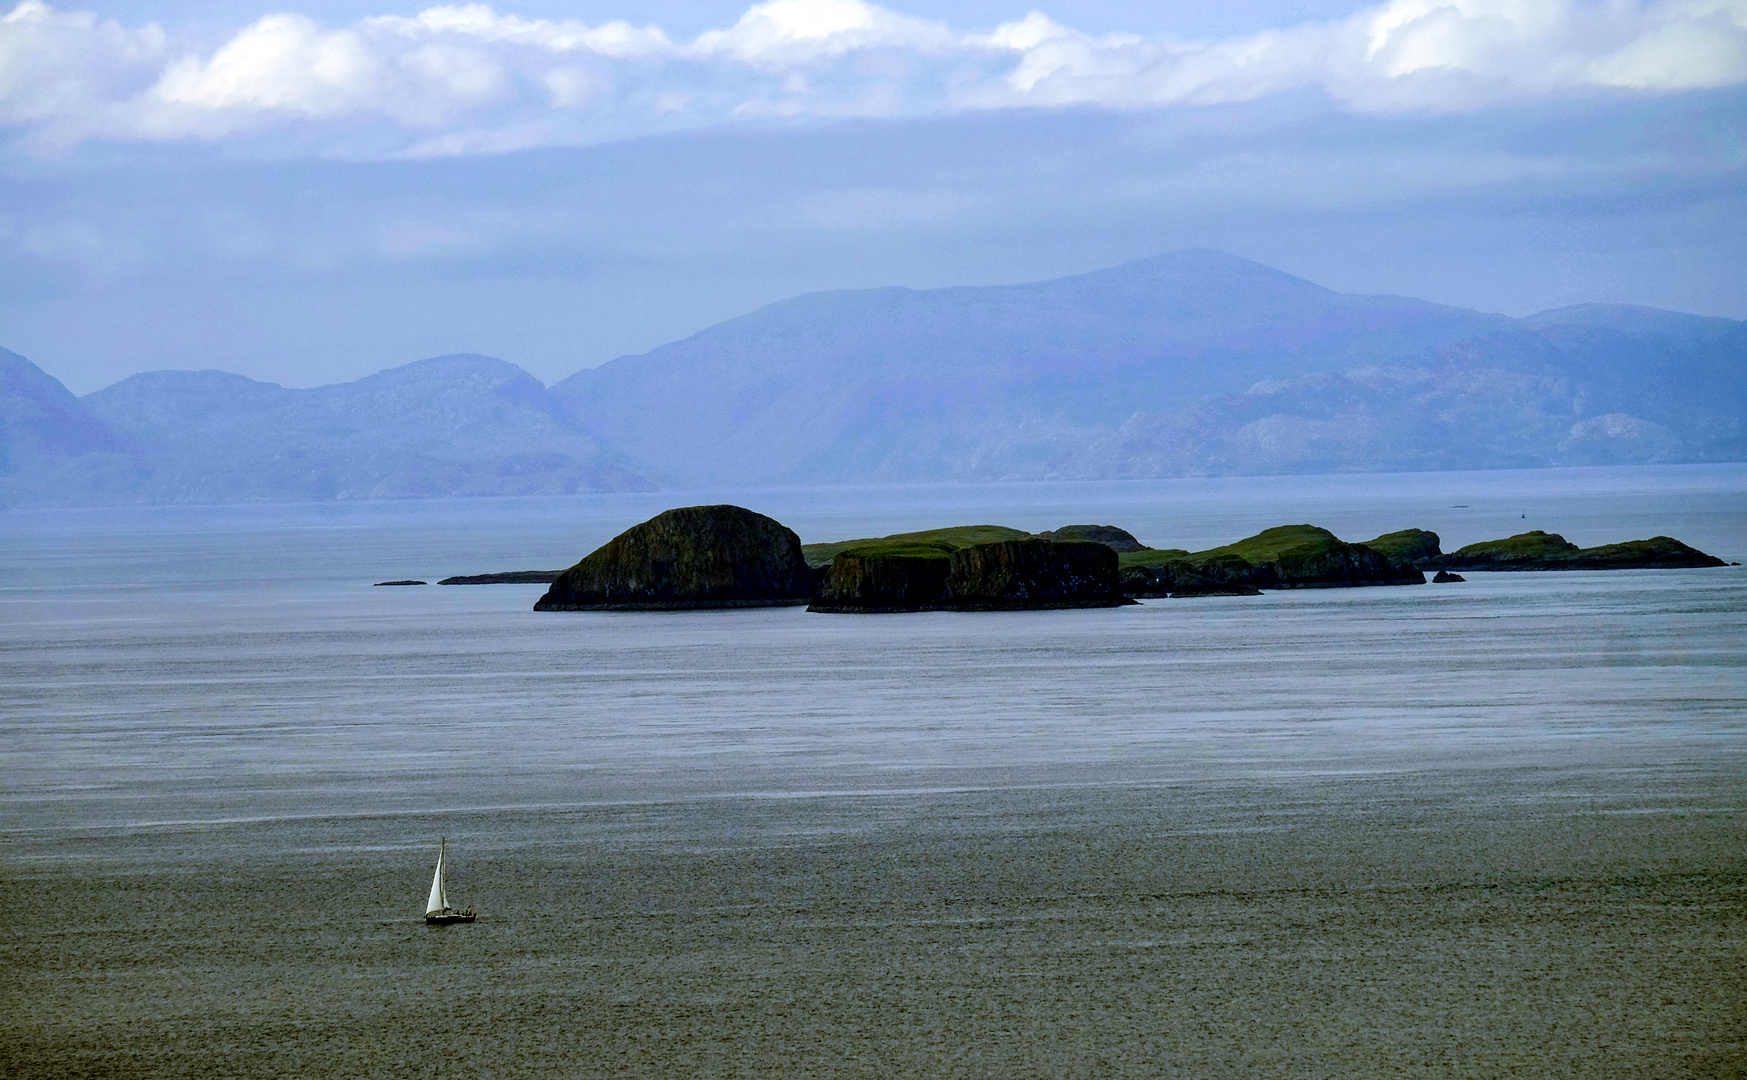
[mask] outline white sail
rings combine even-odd
[[[437,862],[426,910],[427,915],[441,912],[448,909],[444,879],[444,857],[446,845],[446,840],[440,843],[439,858]]]

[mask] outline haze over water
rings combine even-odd
[[[1089,611],[830,616],[787,610],[533,614],[542,586],[371,588],[376,580],[562,566],[667,506],[729,500],[777,517],[810,542],[977,521],[1040,529],[1075,523],[1120,524],[1151,545],[1203,548],[1303,520],[1355,541],[1406,526],[1438,530],[1446,548],[1541,527],[1587,546],[1666,533],[1726,559],[1747,561],[1747,467],[1730,465],[1529,472],[600,496],[545,500],[34,512],[0,514],[0,756],[5,782],[0,894],[17,917],[0,949],[11,983],[0,1056],[14,1075],[999,1076],[1730,1075],[1747,1066],[1747,850],[1742,830],[1747,781],[1747,576],[1742,569],[1469,575],[1466,585],[1273,592]],[[452,897],[481,911],[477,925],[430,931],[418,921],[439,834],[450,838]]]

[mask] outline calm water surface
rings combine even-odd
[[[823,616],[800,611],[533,614],[541,586],[371,588],[373,580],[560,566],[667,505],[731,500],[779,517],[810,542],[977,520],[1037,529],[1079,522],[1121,524],[1156,546],[1210,547],[1275,524],[1311,520],[1353,540],[1412,525],[1437,529],[1447,548],[1540,526],[1587,545],[1663,533],[1747,562],[1747,466],[1477,474],[632,496],[471,502],[0,514],[0,891],[9,912],[0,1067],[17,1076],[1733,1076],[1747,1069],[1747,677],[1747,576],[1742,570],[1474,575],[1462,586],[1303,591],[1068,612]],[[432,931],[418,921],[439,834],[450,837],[451,894],[481,910],[478,924]]]

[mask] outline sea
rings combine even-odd
[[[1279,524],[1317,523],[1352,541],[1411,526],[1439,532],[1445,549],[1539,528],[1586,546],[1667,534],[1733,562],[1747,562],[1747,464],[1420,474],[637,493],[558,498],[0,511],[0,1074],[9,1077],[1722,1077],[1747,1075],[1747,569],[1468,574],[1462,584],[1266,592],[1077,611],[824,615],[795,609],[534,613],[543,585],[439,586],[442,576],[564,567],[626,528],[668,507],[730,501],[778,518],[810,543],[956,524],[1122,526],[1153,547],[1210,548]],[[447,843],[449,896],[479,911],[474,924],[428,928],[421,919],[440,840]]]

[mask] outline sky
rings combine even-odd
[[[0,340],[83,394],[145,369],[214,367],[296,387],[346,380],[432,355],[476,351],[514,361],[548,382],[799,293],[823,289],[1004,283],[1062,276],[1184,247],[1211,247],[1255,259],[1343,291],[1396,293],[1516,315],[1586,301],[1638,303],[1743,319],[1747,307],[1747,0],[1428,0],[1034,4],[963,0],[883,6],[856,0],[511,1],[494,7],[306,0],[285,5],[166,1],[57,7],[29,0],[0,13]]]

